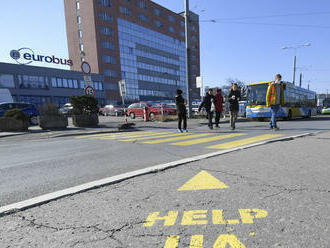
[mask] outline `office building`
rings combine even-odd
[[[50,102],[57,103],[60,107],[69,101],[70,96],[83,95],[85,86],[82,72],[34,66],[5,63],[0,63],[0,88],[5,88],[9,89],[14,101],[19,102],[32,103],[38,106],[43,103]],[[104,78],[103,75],[92,74],[92,85],[96,92],[96,98],[98,99],[100,106],[105,104]]]
[[[92,66],[92,72],[104,75],[104,87],[108,104],[121,101],[118,88],[118,80],[125,80],[127,92],[126,102],[145,101],[156,101],[173,100],[177,88],[182,88],[186,93],[186,65],[185,32],[184,13],[175,13],[149,0],[64,0],[69,55],[73,62],[71,69],[79,71],[81,62],[86,61]],[[190,45],[191,54],[190,58],[191,70],[190,84],[192,88],[196,88],[196,76],[200,75],[199,27],[198,15],[191,12],[190,35]],[[199,99],[199,90],[191,89]]]

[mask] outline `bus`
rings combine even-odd
[[[284,82],[284,105],[280,107],[277,117],[290,120],[295,117],[309,117],[313,116],[317,114],[317,97],[316,92],[299,87],[289,82]],[[259,119],[270,118],[271,114],[270,107],[266,107],[266,95],[269,84],[275,81],[269,81],[265,82],[252,83],[248,85],[247,96],[246,118],[255,118]]]

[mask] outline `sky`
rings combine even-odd
[[[310,42],[312,46],[296,49],[297,61],[297,71],[296,82],[299,81],[299,74],[303,72],[303,86],[310,84],[310,88],[320,93],[330,90],[330,0],[279,0],[275,1],[267,0],[190,0],[190,9],[200,15],[201,67],[201,73],[204,85],[211,86],[222,86],[228,78],[234,78],[247,83],[272,80],[275,74],[280,73],[285,81],[292,81],[292,72],[294,49],[282,50],[283,46],[296,46]],[[16,63],[9,55],[10,50],[28,46],[38,54],[53,55],[60,58],[68,58],[63,0],[2,0],[0,16],[0,35],[1,39],[0,54],[0,62]],[[154,1],[175,12],[182,12],[184,8],[184,0],[156,0]],[[52,66],[49,64],[33,63],[38,66]],[[69,69],[69,66],[54,66],[63,69]]]

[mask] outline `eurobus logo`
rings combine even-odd
[[[57,64],[72,66],[73,64],[72,60],[68,59],[64,59],[55,57],[54,55],[50,56],[41,55],[35,54],[33,50],[29,48],[21,48],[17,50],[11,50],[10,53],[11,58],[13,58],[17,63],[22,64],[29,64],[35,61],[36,62],[43,62]]]

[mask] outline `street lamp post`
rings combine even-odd
[[[191,91],[190,82],[190,60],[189,62],[190,56],[189,37],[189,24],[190,20],[189,7],[189,0],[185,0],[185,35],[186,55],[186,87],[187,97],[188,113],[188,117],[190,118],[192,114],[192,109],[191,94],[190,89]]]
[[[293,84],[295,84],[296,66],[296,59],[297,49],[299,48],[311,46],[311,43],[309,42],[306,43],[301,45],[291,46],[285,46],[281,48],[284,50],[288,49],[292,49],[294,50],[294,54],[293,71]]]

